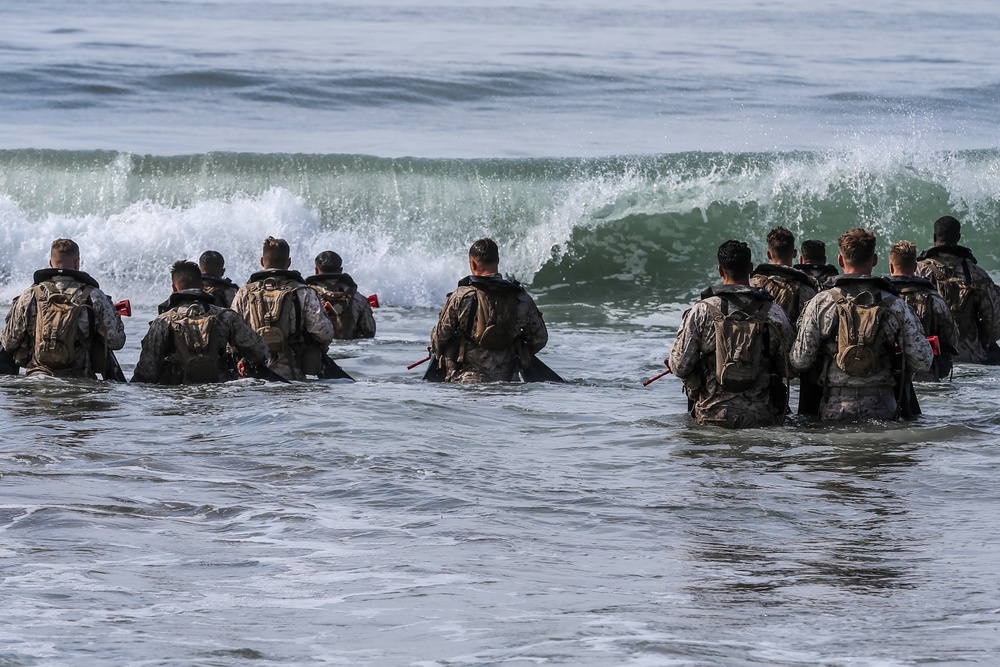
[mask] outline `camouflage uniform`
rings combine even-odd
[[[204,291],[210,294],[214,297],[216,305],[222,308],[231,308],[233,300],[238,290],[238,286],[228,278],[212,276],[203,273],[202,278]]]
[[[929,311],[921,321],[924,333],[928,337],[937,336],[941,349],[940,355],[935,355],[929,372],[914,375],[914,381],[939,381],[950,373],[952,366],[952,356],[959,343],[960,334],[952,313],[948,305],[936,290],[930,280],[915,276],[893,276],[889,279],[900,292],[900,296],[917,314],[916,303],[917,299],[926,297]]]
[[[254,305],[250,301],[256,298],[253,287],[261,281],[270,280],[282,287],[287,287],[295,290],[293,297],[299,304],[295,310],[300,320],[288,325],[291,330],[283,332],[289,343],[291,357],[288,353],[272,354],[267,367],[287,380],[304,380],[307,374],[318,375],[321,371],[318,361],[314,369],[307,361],[310,352],[315,352],[318,360],[325,352],[335,335],[333,326],[323,310],[321,303],[315,292],[307,286],[299,273],[295,271],[268,269],[253,274],[247,284],[240,288],[234,298],[232,307],[252,328],[256,325],[252,321]]]
[[[828,288],[828,282],[834,277],[840,275],[839,269],[835,266],[831,264],[818,264],[811,263],[807,264],[797,264],[792,267],[811,276],[816,282],[820,290]]]
[[[50,280],[59,290],[64,291],[84,285],[92,287],[89,299],[92,309],[84,309],[78,321],[77,352],[75,356],[73,368],[62,371],[52,371],[37,363],[34,358],[37,305],[33,286],[25,290],[14,302],[8,314],[0,340],[4,349],[11,352],[20,365],[25,366],[26,374],[55,374],[61,377],[71,377],[95,379],[94,364],[102,368],[107,359],[91,359],[91,331],[102,340],[107,350],[120,350],[124,345],[126,338],[123,323],[110,298],[99,289],[97,282],[86,273],[67,269],[44,269],[34,273],[34,285]],[[91,315],[95,320],[91,326]]]
[[[148,383],[175,384],[178,380],[171,358],[177,342],[170,326],[170,318],[177,310],[190,308],[195,314],[208,313],[216,317],[215,332],[223,342],[219,350],[224,353],[228,343],[238,355],[252,362],[263,362],[268,356],[267,346],[257,333],[233,310],[221,308],[214,305],[215,296],[202,290],[193,289],[174,292],[170,298],[168,311],[159,315],[150,323],[148,331],[142,341],[142,350],[131,381]],[[236,379],[224,357],[219,364],[219,382]]]
[[[361,339],[374,338],[377,330],[372,308],[367,299],[357,291],[357,285],[349,274],[343,273],[335,273],[333,274],[319,274],[306,277],[307,284],[335,292],[348,292],[352,294],[351,306],[354,324],[354,330],[351,339]]]
[[[825,289],[806,305],[799,322],[798,332],[790,356],[793,367],[804,373],[819,363],[821,371],[819,375],[824,391],[819,410],[820,419],[834,421],[853,421],[867,419],[895,419],[897,412],[897,401],[894,394],[896,381],[891,368],[892,354],[887,349],[884,364],[870,376],[862,377],[851,376],[839,368],[834,360],[838,350],[838,334],[839,318],[836,305],[839,294]],[[913,311],[898,297],[889,281],[869,275],[845,275],[834,279],[832,286],[842,290],[848,295],[855,296],[866,290],[889,301],[887,306],[895,316],[886,318],[883,327],[884,342],[890,347],[895,340],[903,350],[907,372],[926,372],[931,365],[933,354]]]
[[[702,300],[685,312],[676,339],[669,352],[670,367],[675,376],[683,380],[692,415],[698,424],[735,428],[771,425],[783,421],[787,407],[787,391],[781,378],[788,377],[787,355],[794,333],[786,314],[777,304],[771,303],[766,315],[770,329],[764,367],[756,384],[746,391],[735,393],[724,390],[717,379],[715,358],[716,342],[714,319],[709,305],[721,310],[724,298],[734,300],[744,309],[754,302],[771,302],[772,298],[766,290],[742,285],[724,285],[711,288],[702,293]]]
[[[933,260],[940,262],[951,269],[959,277],[967,277],[968,282],[980,288],[973,292],[973,312],[978,322],[962,322],[960,317],[956,317],[960,335],[955,360],[972,363],[997,363],[998,360],[988,360],[989,350],[1000,337],[1000,290],[986,271],[978,266],[974,257],[968,248],[961,246],[935,246],[919,254],[916,275],[930,279],[933,283],[936,279]],[[958,304],[948,304],[953,308]]]
[[[530,362],[530,357],[547,345],[548,333],[540,312],[533,300],[518,283],[504,280],[498,273],[490,276],[470,276],[460,281],[458,289],[449,294],[431,335],[432,350],[438,362],[447,366],[447,381],[468,383],[481,382],[510,381],[515,378],[519,363],[525,368]],[[487,350],[476,345],[471,339],[471,333],[475,325],[474,313],[478,289],[475,285],[482,285],[488,289],[508,289],[517,291],[516,317],[517,346],[504,350]]]
[[[756,267],[750,279],[750,286],[766,289],[776,301],[780,300],[779,284],[783,283],[792,289],[793,297],[785,304],[779,303],[785,311],[790,323],[794,329],[802,309],[809,300],[815,296],[819,288],[814,279],[809,275],[792,267],[775,264],[763,264]]]

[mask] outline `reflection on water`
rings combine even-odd
[[[676,449],[675,456],[694,461],[703,472],[686,515],[695,519],[687,524],[693,561],[707,565],[702,592],[714,592],[728,600],[758,603],[762,590],[778,594],[784,589],[810,585],[868,593],[914,585],[907,579],[913,568],[901,555],[912,551],[913,531],[908,530],[909,499],[892,490],[895,480],[920,462],[918,445],[876,441],[868,427],[827,428],[809,436],[814,442],[802,444],[799,433],[784,428],[757,433],[758,438],[700,430],[687,446]],[[717,520],[721,516],[739,517],[736,523]],[[711,563],[726,565],[722,577]],[[900,430],[892,429],[901,441],[909,440]]]

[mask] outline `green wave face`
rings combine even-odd
[[[870,152],[754,154],[695,153],[591,159],[474,160],[390,159],[349,155],[218,154],[165,157],[108,152],[0,151],[0,261],[12,294],[45,259],[51,238],[70,235],[82,244],[87,270],[142,298],[155,299],[162,291],[165,267],[178,258],[194,258],[209,247],[226,254],[230,273],[236,280],[256,269],[261,241],[268,235],[283,236],[292,244],[294,267],[309,272],[311,257],[328,247],[341,253],[357,281],[395,305],[435,306],[464,272],[466,247],[479,236],[492,236],[502,247],[502,271],[529,284],[543,302],[651,312],[665,304],[683,304],[715,278],[715,249],[729,237],[748,241],[758,262],[763,260],[765,232],[780,224],[798,237],[824,240],[834,263],[837,236],[847,229],[861,225],[877,232],[883,258],[892,242],[905,238],[926,247],[934,219],[948,213],[964,220],[964,239],[989,271],[1000,269],[997,230],[1000,155],[997,151],[921,154],[873,148]]]

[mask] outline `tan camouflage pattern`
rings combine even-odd
[[[366,297],[359,292],[354,293],[351,305],[355,321],[354,339],[365,339],[374,338],[376,331],[376,325],[373,310]],[[322,286],[331,291],[347,291],[350,285],[332,279],[330,280],[318,280],[311,284]]]
[[[820,406],[820,419],[832,421],[852,421],[860,419],[894,419],[896,414],[896,400],[891,396],[895,382],[889,363],[888,354],[886,366],[867,377],[851,376],[840,369],[834,361],[837,351],[839,318],[836,307],[837,293],[825,289],[807,304],[798,323],[798,330],[790,356],[791,365],[802,374],[818,363],[824,368],[819,380],[825,387],[884,388],[889,396],[829,396],[825,390]],[[915,374],[929,370],[933,357],[932,350],[915,315],[902,299],[882,290],[883,294],[889,299],[888,307],[895,316],[885,319],[885,336],[899,343],[903,351],[907,371]],[[874,292],[880,289],[873,280],[856,279],[846,280],[840,278],[835,286],[853,297],[866,290]]]
[[[230,308],[233,301],[238,290],[238,286],[234,284],[230,285],[223,285],[218,282],[205,280],[203,283],[203,290],[215,297],[215,302],[217,306],[224,308]]]
[[[290,279],[283,279],[285,283],[297,286],[294,298],[299,299],[306,341],[303,345],[313,345],[325,352],[335,337],[334,327],[325,313],[316,292],[306,285]],[[268,368],[287,380],[306,380],[306,373],[299,360],[303,359],[305,353],[301,350],[295,350],[297,360],[268,359]],[[249,283],[240,288],[234,298],[232,308],[253,328],[249,320],[251,308],[249,303],[250,295],[249,287],[254,283]]]
[[[794,329],[802,310],[807,302],[813,298],[817,293],[814,285],[801,281],[795,281],[798,287],[797,292],[798,297],[796,306],[790,311],[785,311],[789,321]],[[750,285],[753,287],[766,289],[774,296],[777,291],[774,287],[773,281],[768,280],[769,276],[761,274],[753,274],[750,279]]]
[[[787,397],[776,402],[772,397],[773,385],[789,375],[787,356],[794,334],[787,316],[781,307],[772,303],[766,318],[772,326],[768,356],[772,367],[762,372],[756,385],[747,391],[736,393],[726,391],[719,384],[715,374],[715,330],[710,305],[721,309],[723,298],[712,296],[697,303],[683,315],[682,322],[676,338],[669,351],[670,368],[675,376],[684,381],[685,392],[692,403],[692,415],[698,424],[719,426],[726,428],[744,428],[776,424],[783,420],[786,411]],[[748,294],[743,300],[750,301],[749,295],[758,290],[743,286],[731,286],[737,294]]]
[[[946,301],[934,290],[928,290],[930,297],[929,301],[933,316],[934,331],[925,330],[924,333],[926,337],[937,336],[942,346],[948,345],[955,349],[959,349],[960,333],[952,313]],[[936,372],[937,364],[933,362],[931,368],[926,372],[915,374],[913,379],[920,382],[941,380],[940,374]],[[902,294],[900,298],[906,299],[906,295]],[[946,354],[942,350],[942,355]]]
[[[252,362],[260,362],[266,360],[268,356],[267,346],[257,333],[233,310],[205,304],[196,301],[186,303],[159,315],[150,323],[149,328],[141,343],[141,352],[132,380],[134,382],[155,383],[165,364],[169,363],[168,357],[172,349],[171,342],[172,336],[168,316],[179,308],[191,307],[194,312],[211,313],[216,316],[216,332],[238,355]],[[231,379],[225,372],[220,372],[219,382]]]
[[[493,351],[480,348],[467,339],[464,363],[461,368],[449,370],[447,381],[465,383],[509,381],[515,377],[517,350]],[[468,321],[470,310],[476,298],[476,287],[462,285],[449,295],[431,335],[432,350],[439,361],[447,359],[460,344],[464,335],[460,323]],[[521,339],[528,352],[535,354],[547,345],[548,333],[541,314],[533,299],[523,290],[519,295],[517,307],[517,326],[521,333]]]
[[[15,299],[7,317],[0,340],[5,349],[14,353],[16,357],[32,355],[24,364],[26,375],[50,374],[48,370],[35,363],[33,355],[37,307],[33,288],[29,287]],[[97,288],[93,288],[90,294],[96,325],[96,332],[103,340],[109,350],[120,350],[125,345],[126,337],[123,323],[110,298]],[[77,367],[71,372],[62,375],[73,377],[96,379],[96,374],[91,370],[89,355],[77,355]],[[78,320],[81,349],[87,349],[90,330],[90,311],[85,310]],[[79,284],[69,276],[57,275],[51,279],[62,291]]]
[[[983,289],[977,293],[976,308],[980,313],[991,313],[984,323],[990,342],[1000,339],[1000,290],[988,273],[976,264],[969,261],[970,274],[974,285]],[[960,329],[960,338],[955,348],[959,351],[955,357],[956,361],[972,363],[985,363],[988,351],[981,341],[978,329],[974,328],[966,332]],[[956,275],[963,276],[962,258],[957,256],[942,252],[935,258],[955,271]],[[930,260],[925,259],[918,262],[916,275],[935,280],[935,274]]]

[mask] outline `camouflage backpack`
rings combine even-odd
[[[768,275],[763,286],[772,296],[775,303],[784,310],[792,324],[795,324],[800,309],[799,284],[790,278],[780,275]]]
[[[344,291],[331,289],[320,284],[311,284],[312,289],[319,295],[323,307],[335,330],[335,338],[342,340],[353,339],[357,323],[356,313],[353,307],[354,297],[357,291],[355,287],[349,287]]]
[[[33,354],[35,363],[51,370],[62,370],[72,368],[76,363],[77,342],[80,316],[87,310],[91,311],[90,296],[93,288],[73,282],[66,291],[61,290],[53,281],[46,281],[33,286],[37,309],[35,328],[35,337]],[[95,323],[92,311],[89,320],[92,329]]]
[[[963,270],[960,274],[952,267],[936,259],[931,258],[926,260],[932,269],[937,290],[948,305],[960,330],[964,336],[971,332],[979,332],[979,314],[977,310],[977,292],[982,289],[974,284],[969,270],[965,260],[961,261]]]
[[[190,304],[176,309],[167,317],[173,338],[173,350],[170,356],[174,374],[174,380],[179,383],[197,383],[218,382],[223,364],[224,345],[218,333],[217,313],[212,313],[210,309],[196,304]]]
[[[926,335],[930,336],[938,330],[933,307],[933,293],[923,288],[916,286],[910,286],[900,289],[900,296],[914,312],[920,322]]]
[[[294,358],[294,349],[301,341],[300,323],[301,319],[300,304],[294,293],[303,286],[296,284],[267,278],[256,283],[249,289],[249,323],[265,342],[273,358],[282,358],[287,362]]]
[[[503,351],[511,349],[518,339],[517,316],[517,307],[520,293],[510,288],[493,289],[477,286],[475,290],[476,300],[473,305],[475,321],[470,331],[470,337],[477,346],[492,351]]]
[[[766,318],[771,306],[771,301],[754,298],[744,310],[730,299],[722,297],[720,309],[706,302],[713,319],[715,338],[715,375],[722,388],[730,392],[740,392],[752,388],[768,370],[764,358],[768,352],[770,328]]]
[[[867,290],[855,296],[851,296],[839,288],[831,288],[831,292],[837,297],[836,304],[838,320],[837,353],[835,357],[835,363],[840,370],[854,377],[866,377],[887,366],[891,358],[889,347],[891,342],[886,339],[886,321],[893,315],[885,300],[876,300],[876,296]]]

